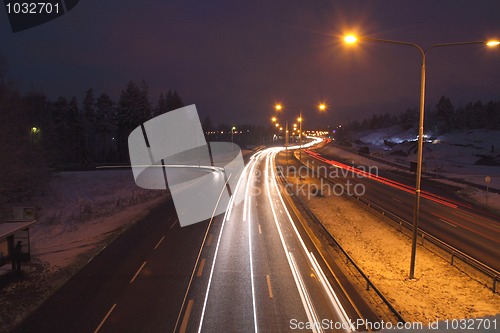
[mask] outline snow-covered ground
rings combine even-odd
[[[449,177],[462,179],[485,186],[485,177],[490,175],[491,181],[490,186],[494,188],[500,188],[500,131],[488,130],[469,130],[461,132],[455,132],[435,137],[428,137],[424,145],[424,161],[426,165],[426,171],[437,173]],[[354,149],[364,146],[368,146],[371,155],[408,167],[410,162],[416,160],[416,129],[402,130],[397,125],[390,128],[361,132],[353,136]],[[481,165],[489,161],[498,165]]]
[[[126,227],[132,223],[144,212],[157,202],[158,197],[164,196],[166,192],[140,189],[135,183],[131,170],[100,170],[96,171],[64,172],[54,175],[49,188],[45,195],[35,198],[33,202],[37,209],[37,224],[31,229],[32,258],[46,262],[52,267],[63,267],[73,261],[78,254],[82,253],[99,243],[114,231]]]
[[[424,159],[427,171],[438,176],[432,180],[449,184],[460,188],[459,195],[470,201],[500,211],[500,195],[459,182],[453,181],[455,179],[485,186],[487,176],[490,181],[487,187],[500,190],[500,165],[479,165],[475,162],[486,159],[500,164],[500,131],[484,130],[475,130],[447,134],[436,138],[429,138],[424,147]],[[403,130],[396,126],[389,128],[371,131],[365,131],[353,135],[352,140],[353,147],[347,148],[331,146],[324,148],[325,152],[350,162],[354,165],[376,167],[383,170],[397,169],[399,165],[404,170],[408,170],[411,161],[415,161],[417,147],[415,129]],[[358,152],[361,147],[368,147],[371,158],[360,156]]]
[[[416,279],[408,280],[411,240],[391,226],[346,198],[325,192],[324,197],[303,196],[304,201],[351,257],[407,321],[426,324],[430,321],[449,319],[460,319],[500,314],[500,296],[452,266],[441,258],[425,248],[418,246],[415,275]],[[287,177],[291,184],[320,184],[317,179],[307,178],[302,181],[295,177]]]
[[[21,280],[17,280],[0,290],[0,328],[11,328],[30,312],[36,308],[41,301],[53,292],[56,287],[65,281],[105,246],[123,231],[142,217],[153,207],[169,198],[169,192],[164,190],[145,190],[136,186],[131,169],[117,170],[102,169],[94,171],[64,172],[54,174],[47,189],[28,203],[20,203],[13,206],[35,206],[37,223],[30,229],[31,261],[37,267],[34,271],[24,266],[25,277]],[[0,266],[0,275],[10,273],[10,265]],[[252,150],[241,150],[244,157],[252,153]]]
[[[37,207],[36,216],[37,222],[30,232],[31,254],[34,270],[25,266],[23,280],[16,279],[0,290],[0,326],[7,330],[12,327],[33,310],[62,283],[63,283],[108,243],[143,216],[152,208],[168,198],[168,190],[145,190],[136,186],[131,170],[98,170],[82,172],[62,172],[54,175],[45,193],[34,198],[28,205]],[[10,273],[10,265],[4,265],[0,270],[0,274]]]

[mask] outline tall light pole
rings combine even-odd
[[[413,220],[412,241],[410,271],[409,278],[414,280],[414,276],[416,253],[416,249],[418,226],[420,211],[421,187],[421,180],[423,157],[424,114],[426,78],[426,55],[429,50],[438,47],[452,46],[471,45],[477,44],[490,46],[491,47],[499,45],[500,41],[475,41],[448,43],[434,44],[425,49],[417,44],[413,43],[398,41],[366,37],[357,37],[353,35],[349,35],[344,37],[346,43],[352,44],[358,41],[362,41],[386,43],[400,45],[410,46],[415,48],[419,51],[422,60],[421,73],[420,98],[419,127],[418,141],[417,164],[416,177],[415,198]]]
[[[325,120],[325,115],[327,107],[327,105],[323,102],[318,105],[318,109],[322,115],[321,119],[323,123],[326,127],[326,129],[328,129],[328,125],[327,127]]]
[[[299,123],[299,147],[300,145],[299,154],[299,162],[301,163],[302,144],[302,126],[303,120],[302,115],[302,111],[300,111],[300,114],[298,119],[297,120]]]

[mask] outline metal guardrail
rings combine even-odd
[[[450,257],[449,261],[452,266],[455,266],[456,258],[461,260],[472,268],[489,277],[492,281],[491,286],[487,286],[494,292],[497,293],[497,282],[500,281],[500,273],[491,267],[468,255],[445,242],[421,229],[418,229],[418,235],[421,240],[421,245],[424,246],[426,240],[433,245],[448,253]],[[377,205],[363,198],[352,196],[356,198],[356,201],[361,202],[371,209],[396,223],[400,226],[400,231],[403,226],[410,232],[412,229],[412,224],[405,220]]]
[[[421,245],[425,247],[424,242],[425,240],[442,250],[446,252],[450,255],[450,264],[455,267],[456,267],[455,263],[457,258],[472,268],[483,274],[492,281],[491,286],[486,283],[485,285],[495,293],[498,293],[497,288],[498,283],[500,280],[500,272],[474,258],[459,250],[447,243],[424,231],[419,228],[418,233],[421,240]],[[411,231],[413,226],[414,225],[380,206],[358,196],[346,196],[359,204],[362,203],[370,209],[370,210],[375,211],[392,221],[400,225],[400,232],[402,226]],[[318,173],[306,165],[312,172],[312,174],[322,178],[333,185],[335,183]],[[484,283],[484,281],[480,281],[479,282]],[[434,250],[433,252],[437,254]]]
[[[302,208],[307,214],[317,225],[321,227],[324,232],[330,239],[335,245],[338,250],[345,256],[346,260],[346,264],[351,264],[358,272],[364,279],[366,283],[366,288],[368,292],[371,288],[379,297],[382,301],[388,308],[398,320],[400,322],[404,323],[406,322],[399,312],[397,311],[382,293],[373,283],[365,273],[361,269],[355,262],[351,257],[342,247],[337,241],[334,237],[326,228],[323,224],[309,208],[302,198],[296,195],[292,195],[293,200],[299,203]],[[290,184],[281,172],[278,172],[281,181],[286,184]]]

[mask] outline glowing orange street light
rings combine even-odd
[[[321,111],[325,111],[326,109],[326,104],[324,103],[322,103],[318,105],[318,109]]]
[[[425,93],[426,83],[426,57],[429,50],[438,47],[452,46],[471,45],[476,45],[480,44],[492,47],[498,46],[500,43],[498,40],[483,41],[475,41],[446,43],[434,44],[425,49],[417,44],[408,42],[366,37],[357,37],[353,35],[348,35],[343,38],[346,43],[351,44],[361,41],[394,44],[414,47],[418,50],[421,56],[421,73],[420,96],[419,129],[418,139],[416,179],[414,212],[413,217],[412,242],[409,278],[414,280],[414,275],[416,256],[416,248],[418,227],[420,212],[421,186],[421,179],[423,159],[424,118]]]
[[[277,111],[281,111],[282,109],[282,105],[278,103],[278,104],[275,105],[275,110]]]
[[[357,42],[357,37],[353,35],[348,35],[344,37],[344,41],[349,44],[352,44]]]

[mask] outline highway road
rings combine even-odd
[[[208,221],[181,228],[178,223],[173,202],[170,200],[151,211],[145,218],[135,224],[106,248],[58,290],[31,316],[15,330],[15,332],[36,333],[70,332],[74,333],[111,332],[172,332],[193,267],[208,227]]]
[[[379,320],[338,269],[308,236],[308,232],[302,224],[303,217],[292,208],[284,195],[285,191],[276,180],[275,157],[280,148],[269,148],[251,158],[244,171],[225,214],[204,222],[180,228],[172,201],[158,207],[106,248],[63,286],[14,332],[220,332],[287,332],[293,329],[312,327],[312,332],[349,332],[353,330],[352,322],[362,319],[374,322]]]
[[[362,318],[373,321],[377,320],[358,295],[343,293],[343,287],[336,284],[336,280],[344,277],[334,276],[302,226],[300,219],[287,205],[283,197],[283,191],[276,180],[275,156],[281,150],[270,148],[254,156],[247,165],[223,220],[221,230],[213,239],[213,247],[202,250],[204,266],[198,270],[196,280],[188,292],[177,328],[178,332],[286,332],[309,323],[317,323],[312,328],[312,332],[353,331],[350,323]]]
[[[427,192],[422,192],[421,201],[419,228],[427,232],[498,271],[500,270],[500,219],[491,213],[483,212],[470,205]],[[347,188],[346,183],[350,182],[350,188],[354,190],[357,183],[359,192],[363,189],[362,198],[394,214],[398,217],[411,223],[413,219],[414,199],[415,194],[414,186],[409,178],[405,179],[398,177],[396,181],[393,176],[382,172],[362,173],[368,170],[367,166],[356,169],[337,160],[331,156],[323,156],[317,152],[312,151],[302,155],[302,162],[319,170],[322,175],[326,174],[332,183]],[[427,184],[425,188],[430,189],[433,185]]]

